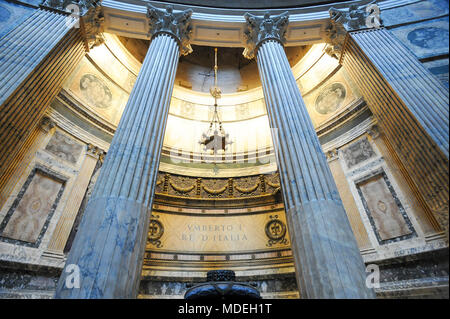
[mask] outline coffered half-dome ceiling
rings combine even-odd
[[[256,61],[247,59],[242,54],[244,48],[229,48],[223,47],[218,49],[218,61],[219,73],[218,77],[219,85],[223,93],[227,94],[252,89],[261,86]],[[200,92],[208,92],[213,83],[214,75],[214,48],[209,46],[192,45],[193,51],[191,54],[181,57],[179,63],[175,83],[183,87]],[[118,38],[124,46],[136,59],[142,63],[149,46],[149,40],[147,40],[118,36]],[[301,46],[286,47],[285,49],[290,65],[293,66],[297,64],[311,47],[311,45]]]
[[[226,177],[269,173],[277,170],[272,141],[272,136],[276,133],[276,129],[270,127],[257,67],[255,60],[247,60],[242,55],[242,48],[218,48],[218,84],[223,93],[218,102],[218,113],[225,131],[233,142],[224,153],[217,158],[205,151],[199,141],[203,133],[208,130],[213,113],[214,99],[209,92],[214,80],[214,47],[193,45],[193,53],[180,58],[168,116],[161,159],[160,170],[182,175]],[[72,99],[83,108],[83,114],[89,114],[92,121],[99,123],[110,132],[106,138],[110,140],[124,109],[149,45],[149,40],[133,39],[105,33],[105,43],[91,50],[64,85],[64,90],[68,99]],[[361,100],[360,95],[338,62],[324,52],[325,43],[311,45],[287,47],[286,52],[294,76],[314,125],[319,129],[353,108]],[[56,110],[63,112],[63,108],[55,105]]]

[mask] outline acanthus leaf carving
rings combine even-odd
[[[89,49],[99,45],[103,44],[105,40],[102,33],[104,28],[104,16],[102,8],[100,5],[93,6],[89,7],[85,14],[81,17],[82,25],[82,29],[84,37]]]
[[[243,53],[244,57],[250,59],[254,58],[258,47],[263,41],[271,39],[276,40],[283,44],[286,42],[285,36],[289,20],[289,15],[287,11],[277,15],[271,16],[269,12],[267,11],[262,18],[246,12],[244,16],[246,23],[244,34],[246,38],[246,46]]]
[[[156,8],[149,4],[147,6],[147,16],[149,19],[149,36],[152,37],[159,33],[166,33],[171,35],[179,42],[181,55],[186,55],[192,52],[191,46],[189,43],[192,32],[191,19],[193,11],[190,9],[175,13],[173,10],[173,6],[169,5],[163,10]]]
[[[87,48],[88,50],[105,42],[102,34],[103,30],[104,17],[101,5],[101,0],[45,0],[42,4],[43,7],[51,8],[69,13],[81,22],[81,30],[85,40]],[[80,27],[78,23],[73,25],[77,28]]]
[[[329,9],[330,19],[330,23],[326,28],[323,36],[328,44],[324,52],[337,59],[340,60],[343,50],[345,39],[348,32],[381,27],[380,10],[375,0],[363,6],[359,6],[355,4],[350,5],[348,8],[343,9],[339,9],[332,7]]]

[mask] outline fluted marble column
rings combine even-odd
[[[38,8],[32,15],[0,39],[0,190],[2,190],[18,164],[17,159],[27,151],[26,147],[30,144],[29,138],[41,120],[47,107],[59,91],[62,84],[85,54],[83,39],[80,30],[66,25],[67,15]]]
[[[367,103],[400,161],[398,165],[406,168],[407,178],[413,191],[419,195],[419,200],[427,205],[426,210],[430,221],[437,230],[448,230],[448,219],[449,173],[448,169],[449,143],[449,112],[448,108],[449,90],[423,66],[421,62],[388,30],[382,27],[379,8],[374,4],[360,7],[354,5],[346,9],[330,9],[331,23],[327,33],[327,40],[330,44],[328,52],[338,58],[359,88]]]
[[[374,298],[374,293],[365,286],[365,267],[326,159],[293,75],[282,45],[289,17],[285,13],[271,18],[267,13],[262,19],[246,13],[248,46],[243,54],[250,58],[256,56],[270,123],[274,132],[273,137],[285,206],[299,290],[302,298]]]
[[[164,11],[149,7],[148,12],[152,40],[139,74],[106,157],[94,190],[86,209],[65,266],[76,264],[80,270],[80,288],[68,288],[65,283],[68,272],[64,270],[59,281],[56,293],[56,298],[133,298],[137,296],[152,204],[166,122],[180,53],[187,54],[192,50],[187,43],[190,33],[190,22],[191,10],[174,14],[170,6]]]

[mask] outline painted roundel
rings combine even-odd
[[[449,31],[442,28],[434,27],[422,27],[414,30],[408,33],[407,38],[411,43],[415,45],[426,49],[437,48],[447,48],[449,44]]]
[[[2,6],[0,6],[0,23],[3,22],[4,22],[8,21],[11,15],[10,11]]]
[[[315,104],[315,110],[319,113],[324,115],[329,114],[337,110],[341,106],[345,99],[346,95],[346,90],[343,84],[335,82],[327,86],[321,91],[316,99]]]
[[[111,105],[112,99],[112,94],[110,90],[106,84],[100,79],[96,76],[92,74],[84,74],[80,80],[80,89],[85,99],[92,105],[99,108],[107,108]]]

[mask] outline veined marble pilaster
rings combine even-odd
[[[26,147],[32,143],[30,136],[35,130],[44,114],[47,107],[59,91],[62,84],[84,55],[84,48],[79,30],[66,26],[66,15],[45,10],[39,8],[27,19],[0,39],[0,164],[0,191],[4,188],[9,178],[19,163],[21,156],[27,152]]]
[[[66,286],[66,277],[68,273],[64,270],[58,284],[56,298],[133,298],[137,296],[147,235],[148,226],[157,176],[163,138],[179,55],[189,53],[188,41],[190,36],[190,10],[174,13],[170,6],[164,11],[149,6],[148,11],[150,33],[152,40],[141,69],[126,106],[85,212],[67,260],[66,265],[76,264],[80,270],[80,288],[71,289]]]
[[[353,6],[347,10],[330,9],[331,23],[327,37],[331,47],[329,53],[338,57],[362,93],[397,158],[400,166],[404,167],[405,178],[410,182],[410,186],[419,197],[419,201],[426,205],[425,210],[434,212],[429,217],[436,230],[442,229],[448,231],[448,203],[449,189],[448,180],[449,132],[448,89],[424,67],[420,61],[389,31],[382,27],[380,23],[371,23],[368,17],[378,10],[371,11],[364,7]],[[369,4],[374,8],[374,4]]]
[[[374,298],[374,292],[365,286],[365,267],[341,200],[314,128],[293,75],[282,45],[288,21],[287,13],[272,18],[267,14],[262,18],[246,14],[248,29],[246,33],[250,47],[243,53],[250,57],[255,50],[270,123],[275,132],[273,137],[283,194],[299,289],[302,298]]]
[[[56,226],[48,245],[47,250],[53,254],[58,254],[63,256],[63,251],[67,240],[81,204],[92,174],[99,158],[105,152],[90,144],[87,147],[86,155],[75,182],[72,188],[71,193],[67,202],[64,210]]]

